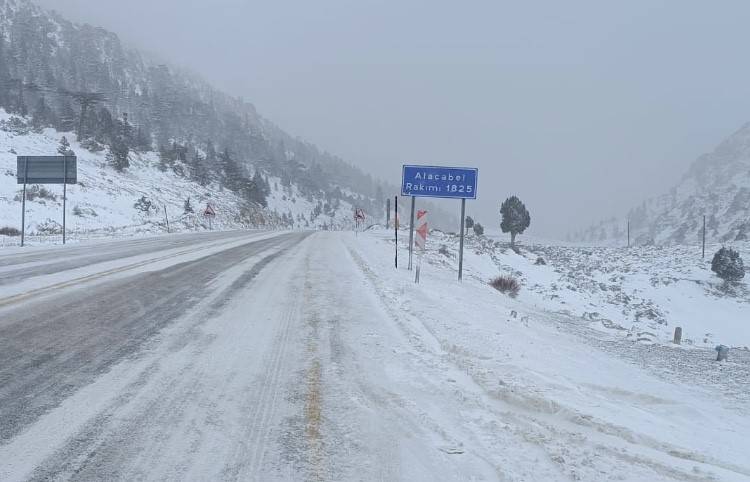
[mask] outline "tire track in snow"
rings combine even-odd
[[[295,323],[299,321],[301,308],[300,297],[292,296],[292,302],[287,305],[278,319],[277,330],[270,353],[267,354],[257,398],[253,401],[255,407],[250,416],[241,423],[246,427],[243,439],[237,446],[222,473],[225,479],[242,480],[251,475],[250,480],[264,480],[261,476],[263,471],[266,448],[266,443],[274,426],[275,414],[283,384],[282,372],[285,364],[288,360],[287,352],[290,347],[292,328]]]
[[[289,236],[284,243],[258,252],[246,267],[241,264],[227,274],[230,283],[224,282],[225,288],[211,291],[180,325],[170,329],[165,341],[156,340],[151,345],[162,345],[167,354],[143,354],[148,363],[131,375],[137,379],[121,390],[116,390],[113,401],[99,411],[63,446],[38,467],[33,476],[35,480],[65,479],[90,480],[124,480],[164,478],[175,480],[197,477],[189,474],[197,450],[206,442],[204,432],[213,428],[217,420],[217,403],[226,398],[226,385],[236,386],[236,373],[223,374],[227,378],[223,384],[215,372],[207,373],[204,363],[214,358],[209,351],[217,335],[205,332],[202,327],[226,305],[226,299],[235,297],[238,291],[246,287],[265,266],[288,251],[300,239]],[[169,452],[174,445],[185,446],[186,450]]]

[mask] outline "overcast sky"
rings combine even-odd
[[[155,52],[174,63],[191,68],[225,91],[254,102],[260,113],[294,135],[299,135],[392,183],[399,183],[402,162],[473,166],[480,168],[479,200],[469,204],[469,210],[487,226],[497,226],[499,203],[511,193],[518,194],[531,210],[533,234],[559,236],[604,217],[620,215],[646,197],[667,191],[693,160],[750,119],[750,62],[746,61],[750,37],[750,1],[631,0],[619,2],[585,1],[425,1],[323,0],[313,1],[187,0],[37,0],[75,20],[107,27],[132,45]]]

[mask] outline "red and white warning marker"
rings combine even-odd
[[[203,216],[208,219],[209,223],[209,229],[212,230],[212,221],[216,214],[215,210],[211,204],[207,203],[205,210],[203,212]]]
[[[366,216],[364,210],[360,208],[356,208],[354,213],[355,227],[355,233],[359,231],[360,226],[364,227],[364,223],[366,219]]]
[[[416,214],[416,234],[415,243],[419,251],[419,253],[415,277],[415,282],[419,283],[420,278],[421,264],[423,255],[426,249],[426,241],[429,230],[427,220],[427,210],[418,210]]]

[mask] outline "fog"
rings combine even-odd
[[[253,101],[260,113],[291,133],[300,136],[396,185],[403,162],[479,167],[480,173],[479,200],[469,202],[468,211],[487,227],[497,227],[500,201],[514,193],[527,203],[532,216],[531,234],[557,237],[605,217],[620,216],[644,198],[667,191],[698,155],[709,150],[750,118],[750,65],[745,59],[750,33],[746,26],[750,2],[650,1],[618,2],[509,2],[375,1],[261,2],[246,0],[38,0],[41,5],[58,10],[73,20],[102,26],[118,33],[128,44],[156,53],[173,64],[186,66],[229,93]]]

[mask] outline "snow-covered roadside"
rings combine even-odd
[[[487,411],[470,422],[490,440],[494,431],[511,431],[538,445],[568,476],[589,480],[620,478],[627,480],[675,479],[680,480],[748,480],[750,469],[746,455],[750,450],[750,401],[746,396],[750,382],[746,375],[750,360],[713,363],[710,350],[687,350],[645,345],[602,335],[575,318],[545,311],[532,297],[521,295],[516,301],[498,293],[485,285],[490,274],[498,274],[498,267],[486,262],[487,256],[470,250],[466,260],[468,277],[462,285],[455,281],[454,258],[424,264],[421,285],[414,285],[411,272],[393,269],[393,244],[388,233],[375,230],[346,240],[350,250],[372,282],[372,286],[404,329],[414,333],[428,333],[439,347],[440,358],[467,373],[488,400],[481,403]],[[692,376],[669,379],[671,371],[647,365],[654,361],[679,364],[689,361],[679,353],[708,357],[706,362],[720,368],[702,379],[689,380],[703,375],[693,367],[675,366],[673,371],[686,371]],[[625,343],[653,354],[655,350],[666,350],[675,357],[626,356]],[[722,388],[732,385],[731,396],[723,399]],[[456,387],[469,397],[470,387]],[[745,379],[731,378],[745,372]],[[406,250],[401,251],[401,259],[406,260]]]
[[[284,186],[279,177],[267,176],[270,187],[266,208],[254,207],[250,210],[242,199],[216,182],[203,186],[178,173],[187,169],[181,165],[165,170],[159,169],[159,156],[157,152],[130,153],[130,168],[118,173],[106,160],[106,151],[94,153],[83,148],[72,133],[47,128],[39,132],[25,129],[18,131],[0,126],[0,228],[21,229],[21,189],[16,180],[17,155],[40,156],[58,155],[61,137],[65,136],[78,159],[78,183],[67,188],[67,226],[69,242],[102,237],[118,237],[159,234],[171,231],[203,231],[209,229],[209,221],[201,214],[209,203],[217,214],[211,223],[214,230],[245,229],[249,227],[315,229],[326,227],[338,229],[351,227],[353,207],[344,200],[336,206],[328,206],[324,195],[304,196],[295,184]],[[28,244],[51,244],[61,242],[62,208],[62,185],[30,186],[26,209],[26,227]],[[0,235],[0,248],[20,244],[20,237]],[[0,108],[0,123],[10,120],[10,115]],[[187,200],[193,212],[185,212]]]
[[[656,246],[627,248],[599,247],[543,243],[524,239],[518,254],[509,249],[507,235],[499,239],[495,236],[476,237],[472,234],[467,238],[466,261],[466,276],[484,282],[500,274],[510,274],[519,279],[523,287],[518,299],[526,305],[584,321],[592,327],[615,336],[645,343],[671,343],[676,326],[683,328],[683,346],[713,348],[718,344],[741,348],[750,347],[750,325],[747,321],[750,310],[750,275],[727,292],[722,282],[710,269],[711,256],[721,245],[707,245],[706,259],[701,259],[699,246]],[[458,248],[458,236],[433,231],[428,248],[427,262],[441,266],[455,267]],[[746,261],[750,263],[750,242],[737,242],[731,246],[738,250]]]

